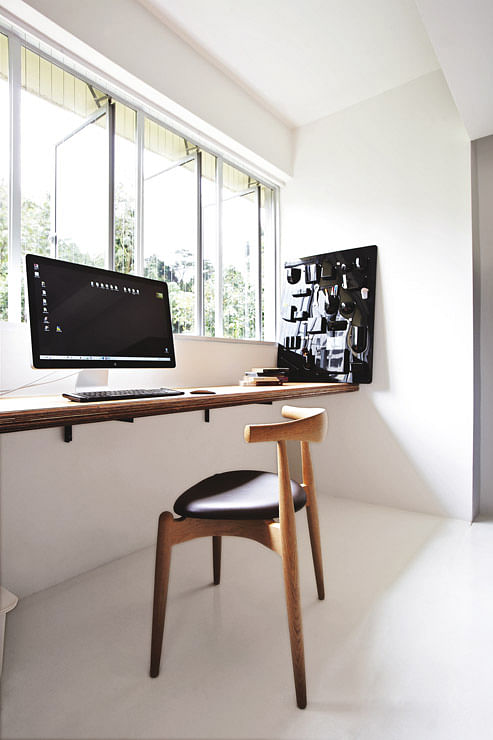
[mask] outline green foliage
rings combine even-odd
[[[167,265],[155,254],[145,259],[144,275],[149,278],[166,281],[168,287],[171,309],[173,331],[179,333],[193,333],[195,326],[195,308],[194,303],[195,265],[192,253],[187,250],[177,250],[175,262],[171,265]]]
[[[204,260],[203,271],[204,306],[204,318],[205,336],[215,336],[215,273],[213,264],[208,260]]]
[[[65,239],[59,239],[57,242],[57,255],[59,259],[80,264],[90,265],[96,267],[104,268],[104,255],[98,255],[95,256],[88,253],[83,253],[79,248],[76,243],[71,240]]]
[[[33,254],[49,256],[51,251],[51,247],[50,230],[51,226],[50,215],[50,199],[49,195],[41,205],[28,199],[22,201],[21,220],[21,244],[22,254]]]
[[[115,192],[115,271],[129,274],[134,271],[135,216],[135,208],[130,205],[120,183]]]
[[[225,269],[223,281],[223,327],[225,336],[235,338],[255,338],[255,293],[252,285],[245,280],[245,276],[233,266],[229,266]]]
[[[51,251],[50,228],[50,199],[48,195],[44,202],[40,204],[28,199],[22,201],[21,214],[21,248],[23,256],[28,253],[49,256]],[[25,289],[24,280],[22,280],[21,289],[21,317],[22,321],[26,321],[25,296]]]
[[[172,318],[172,328],[175,333],[192,333],[194,328],[194,293],[182,289],[178,283],[174,282],[168,282],[168,290],[169,294]]]

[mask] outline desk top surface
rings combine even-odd
[[[32,396],[0,398],[0,432],[10,432],[69,425],[89,423],[167,414],[268,402],[308,398],[331,394],[353,392],[360,388],[356,385],[345,383],[288,383],[281,386],[253,387],[231,386],[204,386],[216,392],[214,394],[190,395],[190,389],[180,389],[185,391],[184,395],[159,398],[110,401],[90,403],[74,403],[60,395],[46,396]]]

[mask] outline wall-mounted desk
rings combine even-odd
[[[55,427],[66,427],[74,425],[117,420],[131,420],[135,418],[203,410],[207,412],[214,409],[251,404],[298,400],[332,394],[354,392],[360,388],[356,385],[341,383],[290,383],[280,386],[256,387],[228,386],[214,387],[215,395],[190,395],[189,389],[185,389],[185,395],[163,398],[85,403],[74,403],[59,395],[0,398],[0,433]]]

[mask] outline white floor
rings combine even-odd
[[[321,502],[327,600],[317,601],[303,512],[298,515],[309,705],[303,712],[295,707],[280,563],[274,554],[252,542],[232,539],[224,543],[222,584],[211,586],[210,541],[196,541],[174,548],[162,670],[158,679],[148,679],[153,553],[149,548],[21,601],[8,616],[2,691],[2,738],[212,738],[273,740],[278,738],[354,740],[490,740],[493,734],[493,523],[465,523],[332,499]]]

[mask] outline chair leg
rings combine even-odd
[[[286,548],[283,552],[283,566],[285,590],[292,659],[297,704],[298,708],[305,708],[307,703],[303,634],[298,571],[296,545],[296,537],[290,548]]]
[[[159,672],[162,648],[169,576],[172,546],[171,542],[170,531],[174,521],[173,516],[170,512],[164,512],[159,519],[156,553],[154,595],[151,649],[151,656],[150,677],[157,677]]]
[[[212,536],[213,552],[213,575],[214,585],[218,585],[220,583],[221,567],[221,547],[222,541],[221,536]]]
[[[296,527],[287,456],[286,443],[282,440],[278,445],[278,463],[280,487],[280,523],[282,556],[284,580],[292,659],[297,706],[303,710],[306,706],[307,702],[303,634],[299,582],[297,547]]]
[[[325,598],[322,556],[317,502],[315,496],[308,495],[307,508],[306,506],[308,524],[311,546],[317,589],[319,599],[322,600]]]

